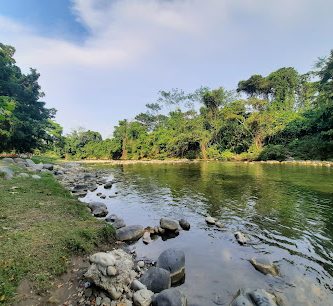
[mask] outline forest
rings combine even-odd
[[[305,74],[301,74],[292,67],[283,67],[265,76],[254,74],[247,79],[239,81],[237,88],[231,90],[221,87],[213,89],[202,87],[192,92],[186,92],[177,88],[159,92],[156,101],[146,104],[146,110],[138,115],[132,120],[122,118],[114,128],[112,137],[105,139],[96,131],[79,128],[65,135],[61,126],[55,120],[56,110],[47,108],[43,100],[44,94],[38,82],[39,75],[35,69],[24,75],[14,60],[15,48],[11,46],[0,44],[0,153],[25,153],[30,152],[68,159],[120,159],[125,160],[186,158],[190,159],[239,160],[333,160],[333,49],[327,57],[319,58],[315,63],[312,70]]]

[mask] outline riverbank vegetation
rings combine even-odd
[[[113,239],[113,228],[94,218],[83,204],[76,199],[55,180],[51,174],[43,174],[40,180],[16,177],[10,180],[2,180],[0,187],[0,288],[0,304],[7,305],[12,305],[17,286],[25,279],[36,293],[43,293],[50,287],[56,276],[66,272],[72,256],[92,252],[98,245],[109,244]]]
[[[318,60],[313,70],[305,74],[301,74],[291,67],[284,67],[275,71],[266,76],[255,74],[239,82],[237,88],[230,90],[221,87],[214,89],[203,87],[189,93],[179,89],[168,91],[160,91],[158,99],[152,103],[147,104],[147,110],[139,114],[132,120],[124,119],[115,126],[112,137],[103,140],[101,135],[96,131],[77,129],[64,137],[61,126],[53,120],[55,110],[47,109],[39,100],[43,95],[38,84],[38,75],[34,69],[27,75],[22,74],[13,59],[14,49],[8,46],[0,45],[0,65],[2,73],[0,77],[0,151],[33,152],[70,159],[159,159],[178,158],[232,160],[263,160],[310,159],[333,160],[333,50],[328,57]]]

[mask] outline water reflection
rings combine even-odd
[[[333,244],[333,171],[328,168],[321,168],[281,165],[203,162],[194,164],[172,165],[129,165],[112,168],[112,174],[121,180],[108,192],[112,195],[119,190],[117,197],[105,200],[111,211],[123,217],[128,224],[140,223],[144,225],[157,225],[160,217],[167,216],[178,219],[185,217],[192,223],[190,232],[181,232],[179,237],[165,241],[158,239],[146,247],[140,241],[136,245],[139,255],[155,257],[162,251],[171,246],[184,249],[187,256],[187,273],[186,282],[181,286],[188,294],[193,305],[216,305],[216,300],[227,305],[239,287],[259,287],[278,291],[288,299],[290,305],[333,305],[332,290],[333,264],[332,260]],[[266,254],[277,263],[281,271],[281,277],[265,276],[254,270],[248,261],[251,257]],[[232,235],[235,230],[241,230],[250,235],[252,244],[247,247],[238,246]],[[206,225],[202,214],[209,214],[219,219],[225,226],[225,231],[219,231]],[[87,200],[95,198],[95,194],[88,194]]]

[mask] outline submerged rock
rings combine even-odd
[[[173,284],[177,283],[184,278],[185,274],[185,255],[183,251],[175,249],[167,249],[161,253],[157,260],[157,262],[156,266],[163,269],[167,270],[170,272],[171,282]]]
[[[171,287],[171,281],[170,272],[164,269],[156,267],[150,267],[139,280],[142,284],[144,284],[147,288],[155,293],[158,293],[162,291]]]
[[[142,226],[138,225],[130,225],[132,226],[128,226],[118,229],[116,232],[116,238],[121,241],[134,241],[139,239],[143,236],[144,232],[144,228]]]
[[[177,231],[178,229],[179,223],[175,220],[167,218],[161,218],[160,221],[160,227],[163,229],[171,231]]]
[[[114,214],[111,215],[105,219],[108,222],[112,224],[112,225],[115,229],[119,229],[125,227],[126,225],[123,219],[121,218],[120,218]]]
[[[238,243],[242,245],[247,244],[247,239],[243,233],[239,231],[237,231],[234,235]]]
[[[104,188],[106,189],[110,189],[112,186],[113,185],[112,182],[107,182],[106,184],[105,182]]]
[[[151,235],[150,237],[150,232],[146,231],[145,230],[142,240],[145,244],[148,244],[152,242]]]
[[[231,302],[230,306],[276,306],[278,305],[277,301],[277,297],[275,295],[268,292],[263,289],[256,289],[254,290],[246,288],[243,288],[238,291],[237,295],[233,301]]]
[[[175,288],[171,288],[169,289],[163,290],[163,291],[153,297],[152,304],[154,306],[187,306],[187,300],[185,295],[179,290]]]
[[[278,270],[277,266],[276,266],[266,258],[261,257],[259,258],[252,258],[250,261],[250,262],[255,268],[257,270],[266,275],[269,274],[276,276],[279,274],[279,270]]]
[[[189,230],[190,228],[190,224],[187,220],[183,219],[181,219],[180,221],[179,219],[179,224],[183,230]]]

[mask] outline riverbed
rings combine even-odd
[[[106,204],[110,213],[116,214],[124,219],[127,225],[157,226],[161,217],[168,217],[178,220],[185,217],[191,224],[191,231],[181,231],[177,237],[163,241],[161,237],[146,245],[140,240],[133,245],[139,257],[157,258],[162,251],[171,247],[182,249],[186,255],[186,280],[180,287],[186,294],[191,306],[199,306],[228,305],[239,288],[245,287],[266,289],[277,293],[290,305],[333,305],[333,169],[328,167],[314,167],[295,165],[255,164],[211,162],[196,162],[198,163],[169,164],[88,165],[109,170],[111,178],[117,181],[111,189],[105,190],[102,185],[95,192],[89,192],[82,201],[98,201]],[[277,265],[280,271],[280,276],[264,275],[253,268],[249,261],[253,257],[267,257]],[[233,236],[235,231],[241,231],[251,238],[247,246],[240,246]],[[222,230],[205,223],[206,214],[215,217],[225,226]],[[106,194],[106,199],[97,198],[98,191]]]

